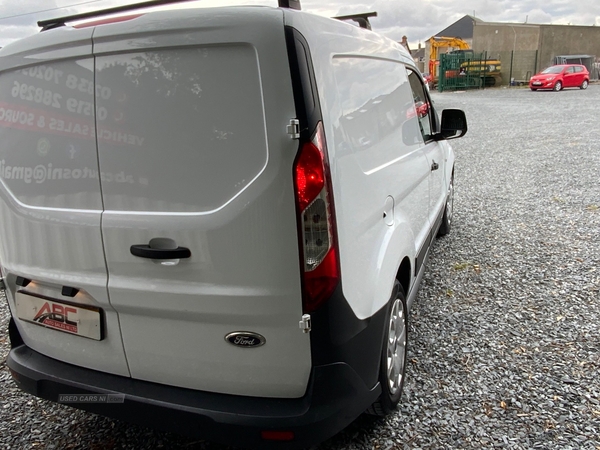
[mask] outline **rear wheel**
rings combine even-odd
[[[589,84],[588,80],[584,80],[580,87],[580,89],[584,89],[583,90],[587,89],[587,88]]]
[[[563,89],[562,88],[563,86],[561,81],[557,81],[554,86],[553,90],[555,91],[559,91]]]
[[[400,400],[404,383],[407,354],[407,332],[408,326],[406,298],[402,287],[397,280],[394,287],[395,295],[390,302],[387,316],[386,327],[381,359],[379,380],[382,390],[380,397],[367,411],[371,415],[384,416],[395,411]]]

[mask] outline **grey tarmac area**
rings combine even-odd
[[[529,448],[600,450],[600,85],[592,85],[586,90],[565,90],[561,92],[533,92],[525,88],[501,88],[432,95],[437,108],[464,108],[469,121],[469,132],[464,138],[452,141],[456,153],[455,212],[452,232],[434,245],[421,289],[410,316],[409,353],[404,394],[398,413],[381,420],[363,415],[345,430],[314,449],[525,449]],[[5,363],[0,363],[0,449],[221,449],[225,447],[115,421],[40,400],[18,391],[11,379]],[[4,361],[9,349],[7,332],[8,313],[5,301],[0,301],[0,361]]]

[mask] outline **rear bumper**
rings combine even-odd
[[[152,383],[104,373],[75,366],[52,359],[36,352],[20,342],[10,352],[7,362],[14,379],[21,389],[38,397],[57,402],[60,394],[123,394],[123,403],[65,403],[78,408],[113,418],[176,433],[241,447],[266,448],[273,446],[280,448],[301,448],[324,440],[340,431],[365,410],[380,394],[379,383],[373,388],[367,387],[359,375],[347,364],[337,363],[314,367],[308,389],[304,397],[297,399],[279,399],[244,397],[197,391]],[[261,437],[261,431],[290,431],[294,433],[294,441],[284,442],[265,441]]]

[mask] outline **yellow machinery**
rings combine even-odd
[[[449,71],[444,74],[446,79],[466,74],[469,75],[480,76],[482,86],[491,86],[500,84],[501,80],[501,64],[500,60],[483,58],[479,55],[475,56],[468,43],[464,40],[458,37],[454,37],[432,36],[428,41],[429,47],[429,71],[433,85],[436,86],[439,79],[439,48],[446,48],[451,50],[446,53],[463,55],[464,59],[459,70]]]
[[[439,56],[439,48],[451,48],[454,50],[469,50],[470,48],[469,43],[458,37],[451,37],[433,36],[428,40],[429,48],[429,72],[434,82],[436,82],[438,78]]]

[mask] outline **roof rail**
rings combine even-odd
[[[116,7],[101,10],[44,20],[37,22],[38,26],[42,28],[43,31],[63,26],[68,22],[103,16],[113,14],[139,9],[176,3],[181,3],[189,1],[197,1],[195,0],[151,0],[149,1]],[[278,0],[278,7],[300,10],[301,9],[300,0]]]
[[[175,3],[181,3],[195,0],[151,0],[149,1],[116,7],[83,13],[46,20],[38,21],[37,23],[40,28],[41,26],[43,31],[63,26],[68,22],[103,16],[150,7],[159,6]]]
[[[282,8],[287,8],[291,9],[300,10],[301,9],[300,0],[278,0],[278,6]]]
[[[378,12],[367,12],[369,13],[364,13],[333,17],[334,19],[343,20],[341,21],[351,20],[357,23],[359,27],[371,30],[371,25],[368,17],[376,17]]]

